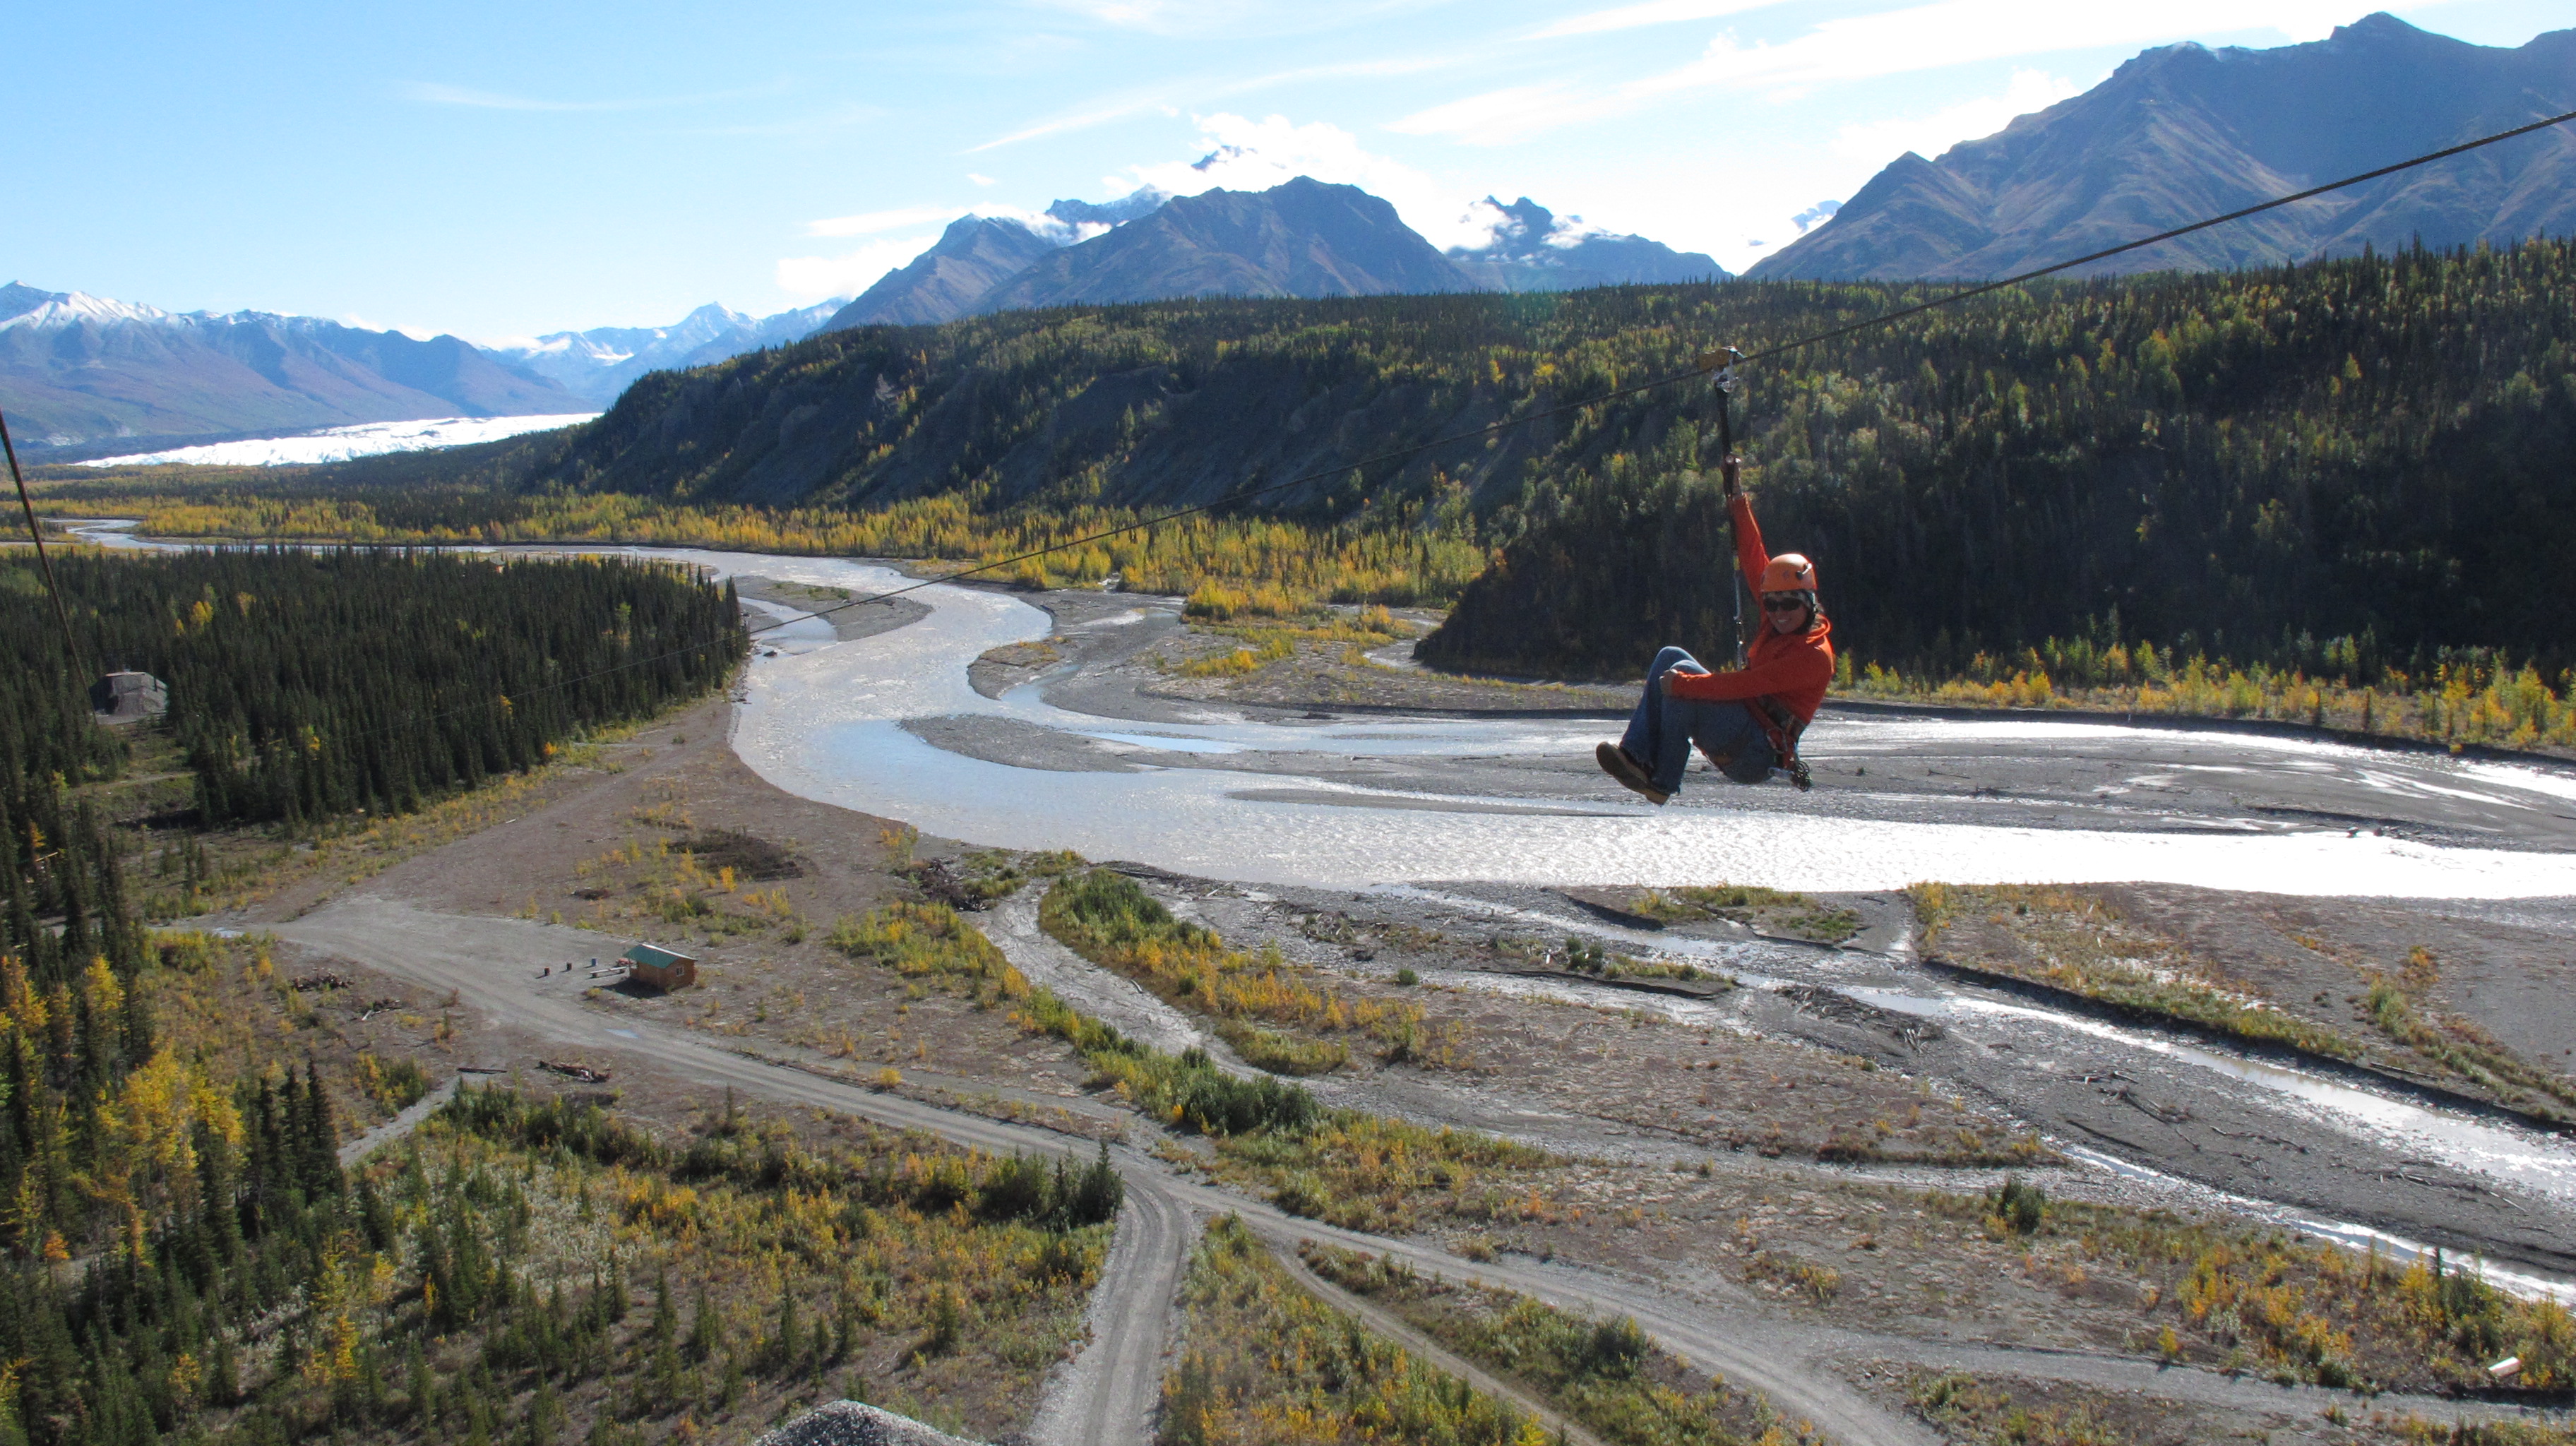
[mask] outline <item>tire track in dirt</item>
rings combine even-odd
[[[1122,1170],[1130,1186],[1112,1249],[1087,1314],[1092,1339],[1062,1373],[1049,1379],[1029,1432],[1030,1439],[1053,1446],[1082,1446],[1091,1442],[1145,1442],[1151,1439],[1181,1275],[1197,1230],[1192,1215],[1169,1196],[1149,1186],[1140,1188],[1132,1172]]]
[[[1576,1446],[1605,1446],[1600,1440],[1576,1422],[1561,1415],[1524,1388],[1496,1376],[1448,1350],[1400,1316],[1319,1277],[1293,1250],[1271,1241],[1271,1252],[1298,1285],[1330,1308],[1353,1317],[1435,1367],[1462,1378],[1480,1390],[1504,1400],[1538,1419],[1544,1428]]]
[[[344,1169],[355,1165],[376,1151],[406,1136],[453,1096],[462,1078],[461,1074],[434,1089],[390,1119],[372,1128],[338,1149],[337,1161]]]
[[[461,1006],[585,1051],[636,1054],[705,1083],[787,1103],[817,1105],[903,1128],[921,1129],[992,1153],[1061,1154],[1069,1145],[1063,1135],[953,1111],[744,1056],[653,1023],[605,1018],[583,1007],[579,977],[533,979],[532,967],[593,951],[599,936],[567,927],[488,917],[434,913],[373,896],[344,899],[295,921],[272,926],[278,938],[306,949],[319,950],[435,990],[452,991]],[[1121,1148],[1111,1154],[1128,1186],[1128,1204],[1088,1315],[1093,1340],[1048,1391],[1038,1423],[1061,1433],[1037,1438],[1067,1446],[1149,1446],[1160,1397],[1160,1368],[1182,1269],[1196,1231],[1189,1210],[1164,1187],[1170,1171],[1139,1152]]]
[[[1452,1278],[1525,1294],[1568,1310],[1631,1316],[1666,1349],[1810,1422],[1842,1446],[1937,1446],[1937,1437],[1909,1415],[1887,1409],[1841,1378],[1840,1369],[1867,1360],[1969,1369],[2153,1392],[2251,1409],[2318,1408],[2350,1397],[2318,1388],[2284,1388],[2119,1358],[1808,1327],[1774,1317],[1708,1307],[1603,1271],[1510,1260],[1471,1264],[1428,1244],[1339,1229],[1181,1176],[1140,1149],[1116,1147],[1110,1157],[1127,1185],[1128,1206],[1090,1313],[1094,1338],[1041,1407],[1040,1419],[1068,1446],[1149,1446],[1179,1281],[1199,1217],[1234,1212],[1263,1237],[1289,1249],[1305,1238],[1387,1256]],[[338,901],[298,920],[270,926],[279,937],[432,989],[455,991],[459,1005],[581,1049],[636,1055],[715,1088],[730,1087],[782,1103],[818,1106],[998,1153],[1059,1154],[1069,1145],[1064,1136],[936,1106],[742,1056],[654,1023],[602,1017],[585,1008],[574,980],[539,981],[533,966],[589,953],[599,936],[572,928],[482,916],[442,914],[364,895]],[[2530,1419],[2518,1406],[2383,1394],[2374,1405],[2447,1419]]]

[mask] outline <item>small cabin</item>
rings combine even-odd
[[[167,688],[159,679],[147,673],[132,671],[108,673],[92,686],[90,693],[95,715],[100,722],[111,724],[129,723],[164,714],[167,709]]]
[[[693,957],[639,942],[621,956],[620,962],[628,966],[628,978],[635,983],[663,992],[693,986],[696,979],[696,961]]]

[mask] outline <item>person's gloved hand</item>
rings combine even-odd
[[[1739,495],[1741,490],[1739,477],[1740,457],[1730,452],[1721,462],[1722,495],[1730,499]]]

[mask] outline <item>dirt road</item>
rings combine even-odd
[[[1766,1314],[1713,1307],[1601,1272],[1510,1259],[1473,1265],[1427,1245],[1343,1230],[1286,1214],[1267,1204],[1185,1178],[1140,1149],[1117,1148],[1110,1155],[1127,1184],[1128,1202],[1091,1316],[1092,1341],[1039,1408],[1040,1439],[1070,1446],[1143,1446],[1150,1441],[1179,1274],[1202,1218],[1230,1210],[1283,1247],[1308,1238],[1395,1257],[1422,1269],[1524,1293],[1576,1311],[1627,1314],[1692,1366],[1764,1394],[1784,1413],[1810,1421],[1844,1446],[1931,1446],[1936,1437],[1918,1421],[1885,1408],[1845,1380],[1839,1369],[1862,1360],[2010,1371],[2023,1376],[2152,1390],[2252,1409],[2280,1410],[2285,1401],[2324,1403],[2349,1397],[2313,1389],[2295,1391],[2200,1373],[2159,1371],[2149,1362],[2091,1354],[1935,1343],[1899,1336],[1809,1328]],[[789,1104],[819,1106],[996,1152],[1062,1154],[1066,1138],[744,1057],[681,1030],[592,1012],[583,1003],[580,975],[539,977],[539,969],[594,952],[598,934],[519,920],[434,912],[360,895],[274,928],[281,940],[455,995],[457,1005],[540,1036],[589,1061],[631,1056],[703,1084]],[[2383,1409],[2416,1409],[2438,1418],[2515,1414],[2510,1408],[2382,1396]]]

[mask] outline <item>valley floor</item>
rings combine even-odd
[[[1656,927],[1601,894],[1469,886],[1396,895],[1258,888],[1135,870],[1157,898],[1347,997],[1418,1002],[1440,1057],[1395,1060],[1355,1047],[1348,1067],[1306,1081],[1330,1102],[1422,1122],[1490,1130],[1550,1151],[1555,1162],[1396,1198],[1367,1231],[1281,1212],[1267,1180],[1197,1137],[1172,1134],[1101,1091],[1071,1049],[986,1008],[830,947],[832,924],[918,893],[921,860],[1005,873],[1015,861],[781,792],[750,772],[727,746],[728,704],[677,715],[621,744],[614,766],[566,780],[520,814],[348,886],[287,892],[211,923],[275,934],[288,969],[329,970],[451,999],[472,1021],[472,1062],[543,1092],[542,1060],[609,1070],[618,1113],[665,1132],[685,1130],[733,1097],[929,1129],[988,1149],[1059,1153],[1111,1140],[1131,1198],[1078,1361],[1053,1374],[958,1378],[889,1357],[864,1382],[874,1399],[985,1437],[1034,1428],[1057,1440],[1142,1440],[1161,1387],[1182,1257],[1209,1212],[1239,1212],[1266,1241],[1332,1243],[1599,1313],[1633,1314],[1664,1347],[1842,1442],[1969,1440],[2016,1409],[2130,1424],[2138,1439],[2186,1439],[2223,1421],[2282,1440],[2402,1439],[2392,1421],[2493,1415],[2496,1406],[2404,1396],[2449,1383],[2369,1301],[2313,1301],[2366,1349],[2359,1363],[2400,1393],[2368,1402],[2312,1384],[2314,1370],[2196,1330],[2178,1302],[2185,1274],[2212,1249],[2275,1240],[2312,1276],[2298,1197],[2465,1247],[2550,1265],[2570,1232],[2547,1198],[2500,1195],[2448,1169],[2376,1162],[2350,1138],[2178,1072],[2105,1084],[2064,1035],[1934,1029],[1868,1000],[1926,984],[1901,896],[1816,899],[1857,914],[1861,931],[1841,949],[1775,942],[1724,916]],[[1055,944],[1033,921],[1042,878],[969,917],[1033,979],[1051,976],[1225,1057],[1211,1019],[1147,994]],[[587,968],[638,938],[697,953],[700,986],[665,997],[602,987]],[[1632,962],[1696,945],[1738,983],[1581,967],[1569,942]],[[1995,1228],[1988,1195],[2008,1170],[2048,1192],[2055,1222],[2030,1236]],[[2090,1167],[2062,1147],[2109,1139],[2197,1181]],[[2209,898],[2202,917],[2238,914],[2240,901]],[[2253,1208],[2224,1188],[2283,1202]]]
[[[524,1178],[558,1243],[626,1236],[749,1345],[629,1386],[511,1408],[610,1440],[733,1434],[847,1392],[982,1440],[1144,1442],[1187,1360],[1268,1379],[1209,1332],[1254,1318],[1196,1308],[1222,1216],[1270,1284],[1476,1381],[1497,1401],[1614,1441],[1591,1389],[1494,1354],[1494,1320],[1632,1318],[1680,1376],[1724,1378],[1700,1403],[1713,1430],[1857,1442],[2134,1439],[2425,1440],[2460,1419],[2564,1431],[2567,1317],[2533,1301],[2576,1279],[2576,1161],[2566,1145],[2569,899],[2357,900],[2186,885],[1732,888],[1657,878],[1275,882],[1224,869],[1115,864],[1113,879],[1214,937],[1216,990],[1075,938],[1044,902],[1091,867],[1067,855],[954,839],[777,786],[737,750],[750,709],[730,698],[692,706],[421,814],[292,846],[243,837],[153,842],[141,882],[225,959],[186,1008],[220,1048],[312,1057],[370,1080],[363,1059],[583,1103],[707,1166],[693,1185],[438,1119],[375,1147],[387,1184],[439,1157]],[[1030,808],[1056,775],[1217,775],[1239,800],[1352,819],[1621,819],[1639,808],[1575,749],[1332,753],[1196,747],[1216,727],[1510,724],[1615,729],[1619,692],[1426,678],[1368,639],[1303,639],[1269,669],[1197,669],[1245,639],[1186,631],[1170,600],[1077,591],[1037,595],[1047,635],[957,660],[992,711],[905,717],[902,747],[1008,767]],[[2197,733],[1818,728],[1818,790],[1721,794],[1700,775],[1672,813],[1718,830],[1971,825],[1993,836],[2396,841],[2422,855],[2552,863],[2576,846],[2561,814],[2437,757],[2252,747]],[[932,1161],[944,1142],[998,1157],[1110,1161],[1127,1188],[1113,1240],[1021,1248],[930,1210],[885,1222],[832,1214],[885,1273],[827,1281],[781,1240],[736,1259],[688,1221],[743,1231],[799,1207],[755,1156]],[[1195,1049],[1238,1078],[1280,1068],[1342,1116],[1303,1140],[1183,1129],[1031,1016],[1030,985],[1166,1054]],[[801,656],[934,623],[944,605],[912,602],[791,623],[749,667],[752,696]],[[992,946],[1023,992],[983,985],[886,942],[954,909],[957,952]],[[184,773],[157,766],[92,794],[125,827],[172,830]],[[627,985],[609,964],[639,940],[695,956],[697,984],[665,995]],[[764,625],[846,596],[814,582],[745,579]],[[842,1312],[825,1348],[775,1314],[808,1283],[807,1311]],[[2473,1259],[2510,1293],[2433,1276],[2417,1248]],[[2534,1369],[2499,1391],[2482,1368],[2511,1350]],[[354,1124],[393,1117],[392,1091],[344,1106]],[[622,1319],[619,1349],[646,1353],[653,1329]],[[617,1230],[593,1222],[594,1199],[623,1199]]]

